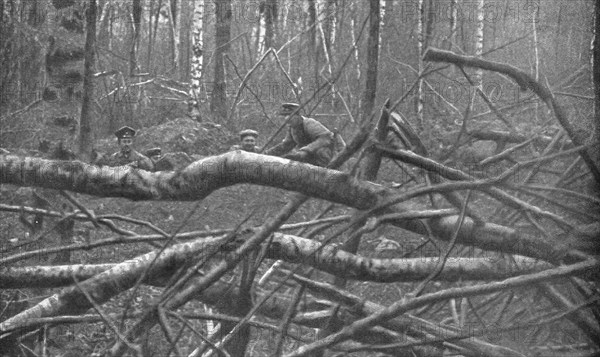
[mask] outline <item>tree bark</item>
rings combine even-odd
[[[365,87],[365,91],[363,95],[362,115],[365,121],[370,117],[374,109],[377,90],[377,78],[378,70],[379,50],[380,0],[370,0],[369,3],[369,35],[367,45],[367,69]]]
[[[600,33],[599,35],[600,27],[600,3],[596,0],[595,7],[595,29],[594,34],[592,56],[592,67],[595,96],[595,109],[594,113],[595,117],[596,135],[596,141],[600,141]],[[596,177],[596,185],[600,185],[598,180]]]
[[[232,5],[231,0],[214,0],[216,8],[215,14],[216,18],[215,27],[216,25],[215,40],[215,50],[213,58],[214,62],[214,81],[212,93],[212,98],[210,108],[216,117],[217,121],[224,121],[227,117],[226,85],[225,72],[225,55],[229,50],[230,32],[232,13]]]
[[[342,251],[331,245],[325,246],[313,240],[287,234],[275,233],[273,241],[266,251],[268,259],[278,259],[293,263],[302,263],[340,277],[357,281],[369,281],[382,283],[397,282],[418,282],[426,278],[437,264],[438,257],[402,258],[383,259],[368,258]],[[552,268],[551,264],[523,256],[502,257],[494,255],[489,257],[465,257],[449,258],[440,274],[435,277],[434,281],[456,282],[461,281],[481,281],[500,280],[515,276],[537,272]],[[0,267],[0,282],[3,287],[9,289],[36,288],[53,288],[73,285],[73,277],[80,281],[86,280],[114,267],[116,264],[76,264],[68,265],[14,267]],[[153,285],[161,284],[152,278],[145,283]],[[174,246],[183,258],[183,246]],[[183,264],[185,260],[178,256],[173,259]],[[167,276],[169,271],[165,270],[156,276]],[[399,248],[399,255],[405,252]],[[407,246],[407,250],[413,247]]]
[[[97,14],[96,0],[90,0],[89,5],[86,11],[86,38],[84,58],[84,67],[83,90],[82,102],[80,120],[79,151],[79,157],[88,162],[91,158],[91,152],[93,147],[94,137],[92,127],[93,117],[93,113],[91,108],[94,95],[94,89],[93,78],[95,63],[96,29],[96,20]]]
[[[313,72],[314,87],[317,88],[319,87],[319,56],[320,52],[317,46],[317,12],[315,2],[315,0],[308,0],[308,23],[309,29],[308,33],[309,39],[309,47],[311,55],[311,61]]]
[[[133,29],[130,49],[129,64],[129,72],[130,76],[138,71],[138,53],[140,33],[141,29],[142,7],[141,0],[133,0],[131,16],[132,20],[132,25]]]
[[[204,67],[203,69],[204,45],[203,41],[204,31],[204,0],[194,0],[193,5],[192,32],[192,56],[190,66],[190,76],[191,80],[190,95],[192,99],[191,106],[191,114],[194,119],[200,121],[202,120],[199,107]]]
[[[187,83],[190,81],[191,69],[190,63],[191,53],[190,49],[192,45],[191,40],[192,24],[192,20],[194,8],[194,1],[186,0],[180,0],[179,31],[178,29],[179,37],[179,62],[178,66],[179,72],[177,76],[180,81]]]
[[[275,35],[276,37],[275,29],[277,24],[278,16],[278,7],[277,0],[266,0],[263,4],[263,14],[265,26],[264,49],[267,50],[275,46]]]
[[[360,181],[346,173],[313,166],[280,158],[240,151],[235,151],[197,161],[180,171],[153,173],[128,167],[98,167],[75,161],[56,161],[0,155],[0,183],[68,190],[104,197],[122,197],[137,200],[180,200],[185,201],[203,199],[217,189],[241,183],[248,183],[281,188],[302,193],[362,210],[372,209],[391,197],[397,197],[397,191],[366,181]],[[482,222],[477,224],[469,218],[465,218],[457,237],[458,244],[472,245],[484,249],[522,255],[554,262],[574,262],[582,260],[582,256],[577,252],[528,236],[508,227]],[[448,239],[453,235],[458,215],[439,218],[398,220],[390,222],[404,229],[428,236],[430,232],[426,229],[425,222],[429,225],[436,236],[442,239]],[[478,187],[472,182],[443,183],[433,188],[417,188],[401,195],[404,200],[434,191],[451,191]],[[501,198],[502,202],[511,202],[501,189],[491,188],[487,191]],[[522,209],[533,209],[538,214],[543,213],[539,208],[524,206],[516,200],[511,204]],[[402,206],[396,205],[393,212],[403,212]]]

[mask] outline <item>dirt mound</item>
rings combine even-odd
[[[178,118],[162,124],[142,129],[138,131],[135,144],[135,149],[142,153],[146,150],[153,147],[161,147],[163,154],[171,152],[183,152],[189,155],[194,155],[207,156],[219,154],[225,152],[237,140],[237,136],[218,124],[212,123],[201,123],[189,118]],[[115,137],[97,140],[96,147],[97,150],[103,152],[115,152],[117,148]]]

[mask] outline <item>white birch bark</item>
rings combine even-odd
[[[192,116],[199,120],[199,114],[198,109],[200,98],[201,83],[203,78],[203,55],[204,45],[203,41],[204,29],[204,17],[205,11],[204,4],[204,0],[194,0],[193,4],[194,4],[192,24],[192,54],[190,66],[191,72],[191,77],[190,96],[192,99]]]

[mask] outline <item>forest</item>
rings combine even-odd
[[[600,1],[585,0],[0,0],[0,356],[498,356],[600,356],[600,35]],[[304,139],[325,131],[330,155],[322,164],[307,160]],[[147,161],[111,162],[126,149]],[[294,139],[291,154],[280,154],[276,145]],[[294,134],[295,119],[303,123],[304,137]],[[250,150],[243,146],[248,133],[255,139]]]

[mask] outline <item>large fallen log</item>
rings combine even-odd
[[[153,173],[128,167],[99,167],[76,161],[56,161],[0,155],[0,182],[24,186],[32,186],[66,190],[104,197],[121,197],[137,200],[199,200],[220,188],[242,183],[248,183],[274,187],[295,191],[311,196],[342,204],[361,210],[373,209],[391,197],[399,196],[398,191],[367,181],[358,180],[346,173],[280,158],[240,151],[205,158],[193,163],[181,171]],[[482,249],[526,256],[558,264],[563,261],[570,263],[584,259],[577,251],[564,249],[539,239],[521,234],[514,229],[491,223],[477,223],[466,217],[457,236],[457,243],[474,246]],[[439,218],[419,219],[403,219],[392,222],[397,226],[426,236],[430,233],[427,224],[440,239],[449,239],[452,235],[458,215]],[[482,183],[474,182],[457,182],[437,185],[430,188],[419,188],[400,194],[408,199],[436,191],[448,191],[481,187]],[[397,212],[403,212],[402,204],[397,204],[390,209]],[[540,210],[530,206],[537,215]]]

